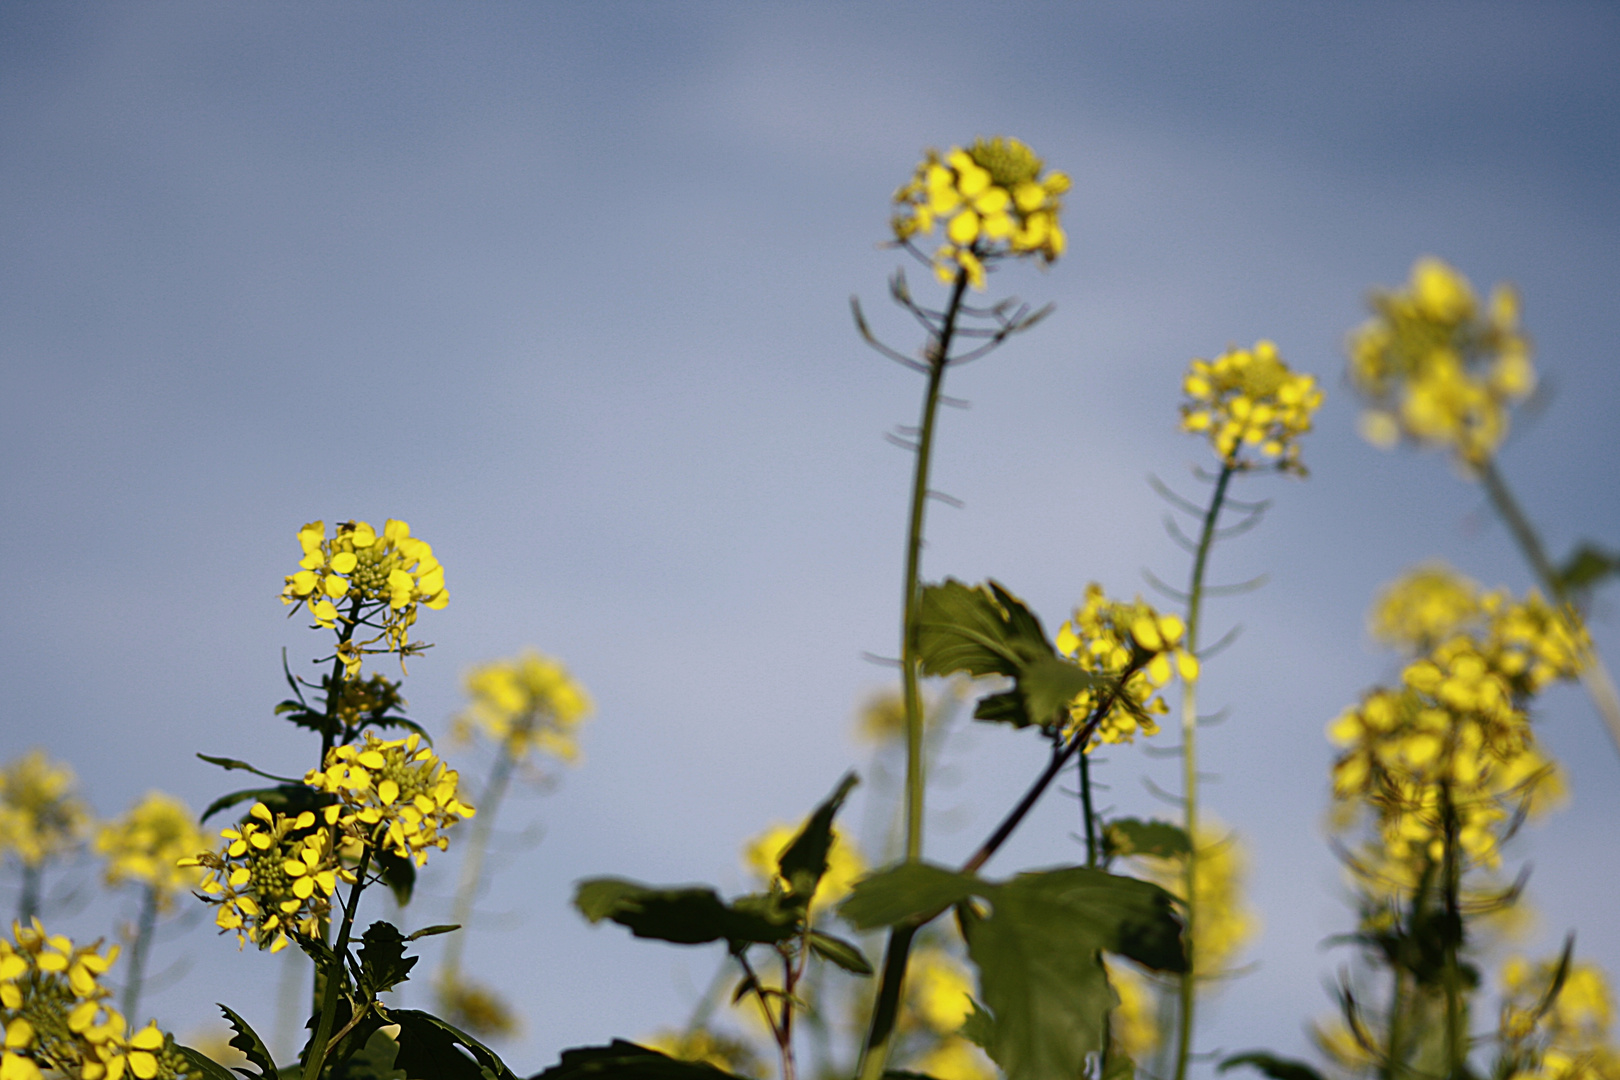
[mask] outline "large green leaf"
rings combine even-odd
[[[860,931],[895,925],[910,919],[926,918],[973,895],[987,895],[991,886],[977,877],[923,862],[901,864],[870,875],[855,884],[850,895],[840,906],[839,913]]]
[[[859,781],[853,771],[844,776],[835,790],[812,814],[779,859],[779,870],[795,896],[808,903],[827,868],[827,857],[831,846],[833,821],[849,792]]]
[[[373,923],[362,935],[362,945],[358,951],[362,980],[373,999],[377,993],[389,990],[406,980],[419,958],[405,956],[406,937],[389,922],[379,920]]]
[[[733,1075],[706,1063],[685,1061],[669,1057],[657,1051],[623,1040],[615,1039],[609,1046],[579,1047],[563,1051],[559,1063],[533,1076],[529,1080],[594,1080],[598,1078],[612,1078],[616,1080],[737,1080]]]
[[[574,902],[577,909],[594,924],[605,918],[628,928],[636,936],[687,945],[723,940],[729,943],[775,943],[793,935],[796,925],[791,913],[779,909],[766,897],[745,897],[728,906],[713,890],[705,887],[655,888],[620,878],[598,878],[579,883]]]
[[[1152,884],[1077,867],[1030,873],[980,892],[991,901],[991,914],[970,925],[969,953],[979,970],[980,990],[993,1018],[976,1019],[975,1034],[989,1043],[986,1049],[1012,1080],[1047,1080],[1052,1077],[1080,1075],[1087,1054],[1103,1048],[1105,1014],[1118,1003],[1101,961],[1101,951],[1118,952],[1158,970],[1184,970],[1185,958],[1170,895]]]
[[[238,1069],[242,1074],[251,1078],[258,1077],[273,1080],[280,1074],[265,1044],[244,1018],[222,1003],[216,1003],[235,1033],[229,1041],[229,1045],[241,1051],[251,1064],[258,1069],[258,1074],[250,1074],[244,1069]]]
[[[972,587],[952,578],[923,588],[917,620],[917,648],[924,672],[930,675],[965,673],[975,676],[1002,675],[1015,679],[1015,689],[985,697],[974,711],[975,718],[1024,726],[1053,724],[1075,695],[1098,684],[1099,679],[1056,653],[1036,616],[1017,598],[994,581]]]
[[[518,1080],[514,1073],[490,1050],[470,1035],[437,1017],[417,1010],[389,1009],[385,1014],[388,1021],[400,1025],[396,1039],[399,1049],[393,1065],[410,1080]]]
[[[1224,1073],[1233,1068],[1247,1066],[1255,1069],[1273,1080],[1323,1080],[1321,1075],[1312,1065],[1292,1059],[1281,1058],[1264,1051],[1249,1051],[1224,1058],[1217,1067],[1217,1072]]]

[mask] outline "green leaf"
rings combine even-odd
[[[1023,699],[1027,723],[1050,725],[1063,714],[1076,696],[1103,683],[1103,679],[1078,667],[1075,663],[1054,654],[1035,658],[1021,670],[1017,678],[1017,691]]]
[[[872,976],[874,968],[856,945],[838,937],[813,929],[810,934],[810,946],[813,952],[843,969],[859,976]]]
[[[831,846],[833,821],[849,792],[859,781],[854,771],[844,776],[835,790],[812,814],[779,859],[779,869],[782,877],[789,885],[794,895],[808,902],[827,868],[827,856]]]
[[[408,1080],[519,1080],[501,1059],[478,1040],[438,1017],[417,1010],[388,1009],[385,1016],[386,1021],[400,1025],[396,1038],[399,1048],[394,1064],[395,1069],[403,1071]]]
[[[995,1017],[979,1001],[969,996],[971,1009],[957,1033],[988,1052],[990,1047],[994,1045],[995,1035]]]
[[[1104,851],[1111,856],[1143,855],[1161,858],[1184,856],[1192,852],[1188,835],[1180,827],[1158,820],[1144,821],[1132,818],[1109,820],[1103,834]]]
[[[910,919],[928,917],[975,894],[986,895],[991,887],[977,877],[923,862],[901,864],[868,876],[855,884],[849,897],[840,905],[839,913],[859,931],[894,925]]]
[[[987,1050],[1011,1080],[1045,1080],[1050,1077],[1080,1075],[1087,1055],[1103,1048],[1105,1016],[1119,1001],[1106,977],[1100,951],[1115,951],[1163,971],[1186,967],[1169,894],[1148,883],[1077,867],[1025,874],[981,893],[991,899],[991,913],[970,928],[969,953],[978,968],[984,1002],[994,1017],[993,1025],[980,1024],[976,1034],[989,1040]]]
[[[728,907],[713,890],[705,887],[657,888],[622,879],[602,878],[580,882],[576,892],[574,905],[593,924],[605,918],[629,928],[635,936],[685,944],[699,944],[713,941],[773,943],[791,937],[795,928],[791,914],[775,912],[770,904],[756,897],[746,897]]]
[[[397,928],[385,921],[376,921],[362,934],[362,944],[358,952],[363,983],[368,987],[371,997],[390,989],[406,980],[419,958],[405,956],[404,947],[407,940]]]
[[[1115,1049],[1110,1051],[1100,1080],[1133,1080],[1136,1075],[1136,1065],[1133,1059],[1119,1050]]]
[[[1577,591],[1590,589],[1607,577],[1620,574],[1620,553],[1610,552],[1590,543],[1582,543],[1570,556],[1563,566],[1556,571],[1558,578],[1566,590]]]
[[[412,859],[401,856],[387,849],[378,848],[372,852],[372,856],[378,867],[379,873],[384,883],[388,885],[398,905],[402,908],[408,905],[413,895],[416,878],[416,867]]]
[[[1216,1070],[1223,1073],[1234,1067],[1247,1066],[1255,1069],[1274,1080],[1323,1080],[1321,1074],[1309,1064],[1295,1060],[1277,1057],[1265,1051],[1248,1051],[1222,1059]]]
[[[355,1043],[352,1052],[343,1055],[328,1072],[329,1080],[407,1080],[407,1074],[394,1066],[399,1048],[397,1042],[383,1029],[384,1024],[380,1017],[368,1016],[359,1027],[365,1030],[353,1032],[343,1040],[344,1045],[338,1049],[340,1053]],[[330,1061],[338,1055],[331,1055]]]
[[[233,1010],[221,1003],[216,1003],[235,1033],[229,1041],[229,1045],[241,1051],[252,1065],[258,1069],[258,1074],[249,1074],[244,1070],[238,1070],[252,1079],[276,1080],[279,1072],[266,1046],[249,1024]]]
[[[434,936],[450,933],[461,929],[461,924],[436,924],[415,931],[405,937],[405,941],[414,941],[425,937]]]
[[[176,1043],[172,1049],[185,1060],[190,1070],[202,1076],[204,1080],[240,1080],[237,1076],[205,1054],[191,1047]]]
[[[735,1080],[734,1075],[706,1063],[678,1060],[656,1051],[624,1040],[615,1039],[609,1046],[579,1047],[563,1051],[559,1063],[533,1076],[529,1080],[593,1080],[597,1078],[612,1078],[616,1080]]]

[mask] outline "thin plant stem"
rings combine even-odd
[[[515,764],[508,739],[502,739],[489,777],[478,803],[478,812],[473,820],[472,830],[460,870],[460,876],[450,919],[460,930],[450,935],[444,952],[439,975],[441,984],[447,991],[458,982],[468,927],[472,919],[474,902],[481,877],[483,862],[496,813],[509,785]]]
[[[1449,785],[1441,784],[1442,831],[1444,848],[1442,870],[1442,900],[1446,923],[1446,940],[1444,978],[1446,1005],[1445,1035],[1446,1039],[1447,1080],[1458,1080],[1466,1074],[1467,1040],[1466,1021],[1463,1014],[1463,995],[1460,957],[1462,926],[1460,899],[1461,858],[1457,816]]]
[[[785,999],[782,1008],[783,1017],[780,1024],[772,1011],[762,983],[748,960],[744,949],[739,948],[732,954],[742,968],[760,1006],[765,1023],[778,1047],[782,1070],[781,1080],[795,1080],[796,1069],[790,1038],[789,999]]]
[[[1077,756],[1077,767],[1080,797],[1087,853],[1087,866],[1093,868],[1098,865],[1099,857],[1089,764],[1089,755],[1083,752]]]
[[[1183,884],[1185,929],[1183,936],[1188,966],[1178,979],[1178,1021],[1174,1079],[1185,1080],[1192,1050],[1195,1017],[1197,981],[1195,939],[1197,920],[1198,820],[1197,711],[1196,678],[1183,679],[1182,714],[1183,826],[1190,846],[1185,857]],[[1222,464],[1202,525],[1187,592],[1186,649],[1196,658],[1208,559],[1230,482],[1237,469],[1235,463],[1227,458]]]
[[[1401,1074],[1404,1056],[1405,1024],[1408,1005],[1406,990],[1407,976],[1404,969],[1397,966],[1394,970],[1387,1030],[1387,1051],[1381,1074],[1382,1080],[1398,1080]]]
[[[122,1013],[132,1024],[137,1022],[136,1011],[140,997],[148,953],[155,929],[158,906],[158,895],[156,887],[149,884],[144,891],[136,935],[131,945],[128,975],[121,994],[120,1005]]]
[[[304,1066],[301,1080],[316,1080],[323,1067],[334,1025],[337,1007],[344,975],[344,964],[359,898],[366,885],[372,851],[371,843],[366,843],[354,882],[345,905],[336,943],[333,949],[334,958],[327,973],[318,1021]]]
[[[41,882],[43,866],[24,861],[23,866],[21,891],[19,901],[18,921],[27,925],[38,915],[41,890]]]
[[[920,687],[920,660],[917,654],[916,625],[920,595],[920,563],[935,427],[942,385],[968,282],[966,269],[958,269],[939,331],[927,345],[928,377],[916,452],[909,519],[902,610],[901,666],[906,724],[906,812],[905,861],[914,863],[922,858],[925,779],[923,755],[924,719]],[[902,933],[899,927],[892,929],[886,948],[883,978],[859,1069],[860,1080],[878,1080],[887,1064],[913,930]]]
[[[1540,537],[1509,488],[1493,460],[1487,460],[1477,471],[1493,507],[1507,526],[1517,545],[1548,595],[1560,605],[1573,610],[1569,590],[1549,558]],[[1620,692],[1595,646],[1587,643],[1580,658],[1580,678],[1600,716],[1616,749],[1620,752]]]

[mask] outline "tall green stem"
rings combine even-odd
[[[1443,977],[1444,981],[1446,1012],[1445,1026],[1447,1071],[1447,1080],[1462,1080],[1467,1074],[1468,1033],[1464,1011],[1461,957],[1463,922],[1460,906],[1461,857],[1457,815],[1448,784],[1441,784],[1442,835],[1444,847],[1442,871],[1442,897],[1446,933]]]
[[[323,1066],[335,1022],[336,1011],[344,976],[344,965],[360,894],[365,887],[372,852],[371,843],[366,843],[354,882],[345,906],[330,967],[325,974],[325,983],[317,1025],[303,1069],[302,1080],[316,1080]]]
[[[128,975],[121,995],[120,1006],[124,1016],[133,1024],[137,1023],[136,1009],[139,1001],[150,944],[155,930],[158,905],[158,895],[155,887],[149,884],[145,890],[136,935],[131,947]]]
[[[1188,964],[1178,983],[1179,1004],[1175,1080],[1185,1080],[1193,1042],[1197,981],[1196,950],[1197,907],[1196,896],[1198,860],[1198,774],[1196,754],[1197,711],[1196,678],[1183,680],[1182,716],[1183,822],[1189,845],[1184,868],[1185,929],[1184,938]],[[1224,460],[1211,499],[1203,520],[1188,589],[1185,649],[1196,657],[1207,563],[1229,484],[1236,470],[1232,460]]]
[[[19,901],[18,921],[26,925],[37,916],[39,909],[43,865],[24,861],[23,867],[21,891]]]
[[[1538,534],[1513,495],[1493,461],[1487,460],[1478,470],[1483,485],[1494,508],[1507,526],[1515,541],[1548,595],[1561,606],[1572,606],[1569,590],[1549,558]],[[1620,692],[1594,645],[1587,645],[1582,654],[1580,677],[1616,748],[1620,751]]]
[[[927,345],[928,377],[917,444],[908,530],[902,613],[901,663],[906,724],[906,815],[905,857],[908,862],[920,861],[922,853],[925,781],[923,754],[924,717],[920,691],[920,661],[917,655],[916,624],[920,594],[920,563],[935,426],[942,385],[968,281],[967,270],[958,270],[938,334]],[[886,1069],[911,941],[916,930],[897,927],[891,931],[886,950],[883,975],[859,1069],[860,1080],[877,1080]]]
[[[1082,750],[1077,757],[1077,769],[1087,854],[1087,866],[1093,868],[1098,865],[1099,857],[1089,764],[1090,757]]]
[[[486,785],[477,804],[478,812],[473,820],[472,830],[464,857],[450,921],[462,928],[449,936],[440,970],[440,982],[448,989],[458,982],[467,929],[471,921],[476,894],[482,871],[482,865],[497,810],[509,785],[515,762],[509,750],[509,742],[503,738]]]

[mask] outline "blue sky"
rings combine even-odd
[[[951,378],[935,484],[965,505],[932,508],[926,574],[1002,580],[1056,627],[1092,579],[1126,595],[1187,572],[1146,476],[1189,490],[1204,448],[1174,430],[1179,376],[1189,359],[1267,336],[1329,390],[1303,482],[1256,478],[1245,494],[1276,499],[1266,526],[1216,552],[1218,578],[1270,574],[1266,589],[1216,608],[1246,633],[1209,667],[1204,699],[1232,711],[1207,737],[1211,809],[1250,844],[1253,896],[1267,930],[1209,1013],[1202,1046],[1308,1052],[1302,1024],[1330,1007],[1321,985],[1345,959],[1318,942],[1350,924],[1337,869],[1323,842],[1329,719],[1394,665],[1365,639],[1363,612],[1376,588],[1411,563],[1443,555],[1486,584],[1525,588],[1529,577],[1477,493],[1435,455],[1381,454],[1357,440],[1341,350],[1371,285],[1397,283],[1422,253],[1448,258],[1480,285],[1518,283],[1546,392],[1518,421],[1502,463],[1555,550],[1620,535],[1615,475],[1620,327],[1620,14],[1606,4],[1068,4],[12,6],[0,7],[0,546],[14,591],[0,618],[1,758],[38,744],[73,764],[98,811],[114,815],[152,786],[203,804],[233,780],[191,757],[197,749],[302,770],[311,749],[269,710],[281,696],[280,649],[301,664],[321,646],[275,599],[305,520],[404,517],[445,562],[452,603],[419,624],[434,647],[405,684],[415,718],[443,730],[467,665],[532,645],[565,658],[598,700],[581,767],[502,812],[511,839],[468,955],[522,1007],[528,1028],[509,1056],[533,1071],[563,1048],[680,1022],[718,958],[587,927],[566,907],[573,881],[595,873],[745,887],[737,848],[771,821],[794,821],[869,753],[850,734],[856,705],[887,678],[862,653],[893,654],[909,462],[881,433],[915,421],[920,381],[861,348],[847,314],[854,293],[889,340],[910,348],[909,326],[885,306],[887,201],[925,148],[1012,133],[1070,174],[1069,255],[1046,274],[1024,266],[993,277],[992,289],[1058,308],[1041,328]],[[1549,695],[1540,731],[1571,772],[1571,806],[1520,844],[1541,919],[1529,946],[1545,953],[1572,927],[1581,952],[1620,972],[1611,823],[1620,815],[1620,760],[1576,692]],[[937,794],[928,851],[945,862],[965,855],[1043,761],[1038,740],[983,728],[963,732]],[[162,948],[191,974],[150,999],[165,1025],[194,1032],[222,999],[271,1027],[274,965],[198,928]],[[1053,796],[989,869],[993,874],[1076,859],[1073,804]],[[1170,763],[1114,751],[1106,766],[1120,811],[1153,812],[1142,776],[1170,784]],[[448,859],[406,921],[441,918],[452,883]],[[101,902],[62,919],[92,937],[119,914]],[[1613,598],[1595,611],[1597,640],[1620,657]]]

